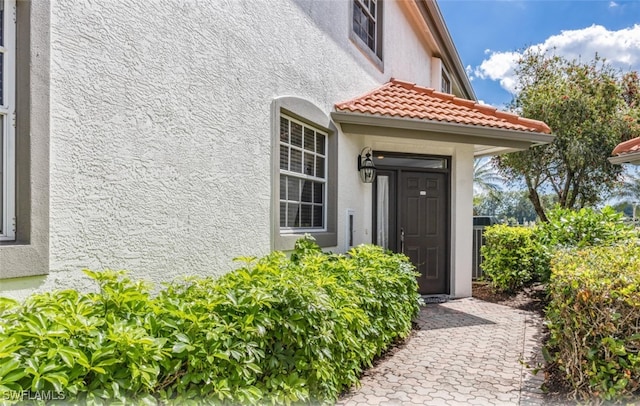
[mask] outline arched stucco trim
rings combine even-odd
[[[338,130],[328,114],[311,102],[302,98],[291,96],[285,96],[274,99],[271,105],[271,230],[271,249],[276,250],[292,250],[296,241],[306,233],[312,234],[321,247],[332,247],[337,245],[337,196],[338,174],[337,170],[338,154],[337,142]],[[328,135],[326,162],[327,167],[326,224],[325,230],[318,232],[280,233],[280,204],[279,200],[280,176],[279,168],[280,156],[279,140],[280,128],[280,114],[286,114],[312,126],[325,131]]]

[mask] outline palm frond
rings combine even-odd
[[[489,158],[481,158],[474,161],[474,171],[473,184],[474,194],[501,191],[504,179],[498,172]]]

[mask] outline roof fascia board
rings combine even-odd
[[[439,8],[435,0],[414,0],[419,11],[436,41],[437,47],[440,51],[442,55],[435,55],[442,58],[449,70],[453,69],[453,72],[449,71],[452,76],[456,78],[459,85],[464,94],[467,99],[477,100],[477,97],[466,72],[463,65],[456,47],[447,28]]]
[[[440,55],[441,51],[432,33],[432,29],[428,26],[422,13],[421,13],[415,0],[410,0],[408,1],[399,1],[398,4],[405,14],[410,23],[413,25],[428,52]]]
[[[479,158],[491,156],[500,155],[513,152],[522,151],[522,149],[511,148],[505,147],[496,147],[494,148],[488,148],[479,150],[474,152],[474,157]],[[534,144],[529,146],[535,146]]]
[[[495,146],[519,148],[525,149],[534,144],[545,144],[554,140],[553,135],[475,126],[418,119],[409,119],[393,117],[386,117],[340,112],[332,112],[331,116],[333,120],[341,125],[343,132],[348,133],[393,136],[399,134],[399,130],[405,130],[402,135],[412,138]]]
[[[640,150],[639,152],[627,153],[621,155],[610,157],[608,159],[610,163],[615,164],[623,164],[628,163],[636,165],[640,165]]]
[[[409,129],[347,124],[342,123],[340,125],[344,133],[352,134],[384,136],[390,137],[407,138],[419,140],[426,140],[453,143],[479,145],[490,145],[514,148],[522,150],[527,149],[532,145],[532,142],[511,140],[499,140],[482,137],[473,137],[468,135],[436,132],[425,130],[419,130]]]

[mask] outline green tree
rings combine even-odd
[[[602,59],[597,56],[590,62],[571,61],[539,51],[527,51],[520,60],[516,69],[519,90],[510,107],[525,117],[545,121],[556,137],[552,143],[527,150],[496,157],[494,161],[502,174],[508,179],[522,179],[526,183],[529,198],[541,220],[547,221],[541,195],[550,190],[556,197],[560,207],[573,209],[594,205],[610,195],[622,173],[622,166],[609,163],[608,158],[619,141],[638,135],[638,99],[638,75],[634,72],[621,75],[615,71]]]
[[[474,194],[478,194],[496,192],[501,190],[501,184],[504,180],[495,167],[489,158],[479,158],[474,161],[474,173],[473,182]]]
[[[494,216],[501,222],[514,222],[521,223],[525,222],[536,221],[538,217],[526,191],[518,190],[520,191],[500,191],[479,195],[474,197],[474,215]],[[553,205],[555,196],[547,194],[541,197],[543,204],[550,207]]]
[[[630,206],[632,211],[631,217],[635,220],[637,217],[637,211],[636,207],[640,202],[640,177],[637,175],[630,175],[625,177],[625,178],[619,186],[617,192],[617,196],[620,197],[620,204],[626,204]]]
[[[625,217],[632,218],[633,216],[633,205],[628,203],[629,202],[621,202],[612,206],[613,209],[618,212],[622,213]]]
[[[640,202],[640,178],[636,175],[630,175],[621,183],[620,187],[619,196],[631,202]]]

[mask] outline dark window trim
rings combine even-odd
[[[384,169],[396,169],[412,171],[421,171],[451,173],[452,157],[448,155],[443,155],[404,153],[373,150],[373,156],[380,154],[390,157],[414,159],[418,160],[425,159],[441,159],[446,161],[446,168],[420,168],[416,167],[392,165],[376,164],[377,167]]]
[[[395,230],[397,226],[397,218],[398,212],[396,207],[397,201],[397,187],[396,182],[398,174],[398,170],[385,168],[377,171],[377,176],[389,176],[389,229]],[[374,181],[372,193],[372,243],[378,245],[378,223],[377,214],[378,204],[377,200],[378,188],[378,184]],[[397,251],[397,242],[395,233],[389,235],[388,250]]]
[[[382,72],[384,71],[383,54],[384,8],[384,0],[378,0],[376,4],[376,50],[372,50],[355,32],[353,24],[354,16],[354,7],[356,7],[356,0],[351,0],[350,4],[349,21],[349,38],[364,55]]]
[[[444,93],[452,94],[453,93],[452,84],[451,78],[447,70],[443,67],[441,71],[441,91]],[[445,83],[448,88],[447,90],[445,87]]]
[[[16,216],[16,241],[0,242],[0,279],[44,275],[49,273],[49,150],[50,114],[49,95],[50,37],[49,33],[50,21],[50,2],[16,1],[16,68]]]
[[[16,21],[14,17],[15,4],[14,0],[0,0],[3,18],[0,22],[0,32],[4,49],[2,53],[2,62],[1,67],[3,76],[0,85],[0,104],[2,104],[2,112],[0,116],[0,241],[15,241],[15,189],[14,185],[15,175],[15,157],[14,126],[12,122],[15,118],[15,77],[16,71],[15,67],[16,59],[15,51]]]
[[[271,105],[271,151],[272,155],[271,174],[271,245],[273,250],[281,250],[285,251],[292,250],[296,241],[306,234],[312,235],[321,247],[337,247],[337,203],[338,175],[337,171],[338,153],[337,142],[338,130],[328,114],[312,103],[302,98],[286,96],[274,99]],[[302,230],[298,232],[290,232],[282,233],[280,229],[280,195],[279,191],[280,183],[280,150],[279,146],[280,132],[280,117],[283,113],[311,126],[315,127],[327,133],[327,144],[326,165],[327,169],[326,216],[326,227],[324,231]]]

